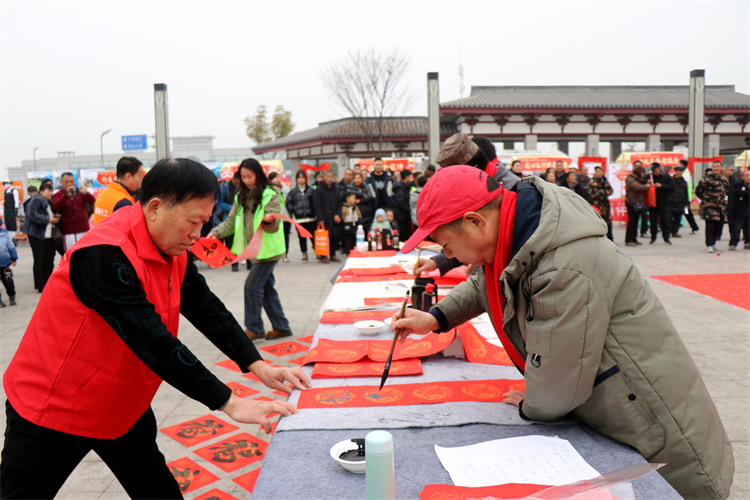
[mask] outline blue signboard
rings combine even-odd
[[[144,135],[136,135],[122,136],[122,151],[141,150],[147,150],[147,135],[143,134]]]

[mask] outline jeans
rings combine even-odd
[[[22,418],[6,400],[7,425],[0,469],[0,498],[53,498],[82,459],[92,450],[97,453],[113,473],[131,498],[183,498],[180,489],[156,443],[157,427],[153,411],[149,408],[126,434],[116,439],[98,439],[79,436],[42,427]]]
[[[245,317],[244,322],[247,329],[252,332],[262,336],[265,331],[261,313],[264,309],[269,319],[273,330],[284,332],[291,332],[291,328],[283,310],[279,295],[275,289],[275,279],[273,271],[278,261],[266,261],[253,263],[244,286]]]

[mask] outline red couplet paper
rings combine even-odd
[[[353,363],[331,363],[319,362],[315,364],[312,374],[312,378],[335,378],[358,377],[381,377],[386,363],[382,362],[375,362],[369,359],[363,359]],[[410,358],[401,360],[392,361],[389,373],[392,376],[418,375],[420,376],[423,372],[420,358]]]
[[[372,310],[368,311],[325,311],[320,318],[320,323],[329,324],[353,324],[362,320],[378,320],[382,321],[393,316],[395,311],[391,310]]]
[[[219,489],[215,488],[195,498],[194,500],[240,500],[235,497]]]
[[[461,325],[457,328],[464,346],[464,351],[466,360],[473,363],[502,365],[505,366],[514,366],[512,361],[503,347],[497,346],[490,343],[481,335],[479,334],[471,323],[468,322]]]
[[[684,288],[746,310],[750,310],[750,273],[729,273],[725,274],[706,274],[684,275],[673,275],[651,276],[653,278]]]
[[[371,257],[391,257],[397,254],[396,250],[369,251],[364,251],[364,252],[354,249],[349,253],[348,257],[352,258]]]
[[[195,241],[189,250],[200,260],[204,262],[211,268],[219,268],[236,261],[236,255],[228,248],[217,238],[208,238],[204,237]]]
[[[337,278],[336,283],[354,282],[367,282],[388,281],[409,280],[413,280],[414,276],[403,271],[398,274],[381,275],[371,276],[351,276],[341,275]]]
[[[353,363],[367,356],[371,361],[385,362],[390,354],[391,340],[334,340],[321,338],[318,342],[308,353],[305,359],[305,364],[314,362]],[[409,338],[403,343],[396,342],[392,360],[396,360],[417,357],[423,357],[438,353],[447,347],[455,337],[455,330],[441,334],[431,333],[419,339]]]
[[[524,380],[500,380],[457,381],[393,385],[384,386],[382,390],[378,390],[379,386],[352,386],[309,389],[302,391],[297,405],[297,409],[316,408],[401,406],[405,405],[430,404],[467,401],[488,402],[501,402],[503,394],[513,390],[525,390]]]
[[[213,474],[208,470],[200,466],[196,462],[186,457],[167,463],[170,471],[178,483],[180,491],[184,494],[201,488],[206,485],[219,480],[219,477]]]
[[[262,350],[268,353],[279,357],[304,351],[308,350],[308,346],[303,345],[298,342],[292,341],[287,342],[283,342],[260,348]]]
[[[263,459],[268,443],[263,440],[248,433],[240,433],[229,438],[194,451],[194,453],[226,472],[231,472]]]
[[[254,487],[261,469],[260,468],[253,471],[243,475],[241,475],[231,480],[252,494]]]
[[[397,274],[402,274],[406,271],[399,265],[394,264],[389,266],[376,268],[355,268],[345,269],[339,272],[339,277],[346,277],[353,276],[357,277],[374,276],[385,276]]]
[[[548,488],[551,486],[531,484],[508,483],[504,484],[482,487],[464,487],[444,484],[426,485],[420,494],[419,500],[457,500],[480,499],[489,497],[499,499],[520,499]]]
[[[210,414],[204,416],[189,420],[185,422],[161,429],[160,431],[185,446],[189,447],[231,432],[238,430],[238,427],[219,418]]]

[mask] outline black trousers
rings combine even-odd
[[[29,236],[29,240],[32,251],[33,261],[33,265],[34,287],[40,292],[43,290],[46,283],[53,270],[55,250],[55,244],[53,238],[47,238],[43,240]]]
[[[657,223],[661,230],[664,241],[670,241],[671,227],[669,216],[665,206],[659,207],[650,207],[649,210],[651,241],[655,241],[657,237]]]
[[[638,240],[636,238],[638,230],[638,223],[640,218],[640,214],[634,209],[632,205],[626,203],[627,215],[628,217],[626,229],[626,235],[625,239],[626,243],[634,243]]]
[[[15,297],[16,291],[13,276],[13,272],[10,265],[5,267],[0,267],[0,279],[5,288],[9,298]]]
[[[729,223],[730,229],[730,246],[736,246],[740,240],[740,232],[744,233],[744,244],[750,244],[750,216],[745,216],[743,217],[735,217],[731,219]]]
[[[690,226],[692,231],[698,231],[699,227],[692,212],[689,208],[687,214],[685,214],[685,217]]]
[[[290,222],[284,221],[283,221],[283,227],[285,243],[285,256],[288,256],[289,248],[290,233],[292,224]]]
[[[706,246],[714,246],[720,234],[723,225],[723,221],[714,221],[706,220],[705,223],[706,228],[705,231],[705,242]]]
[[[151,498],[178,499],[183,498],[179,487],[156,444],[157,425],[154,415],[150,407],[125,435],[113,440],[88,438],[65,433],[38,426],[22,418],[6,400],[7,426],[0,464],[0,499],[23,498],[53,498],[82,459],[92,450],[96,452],[112,471],[131,498]]]
[[[648,233],[649,229],[649,210],[647,209],[640,213],[641,223],[640,233],[643,237],[644,236]],[[653,224],[653,222],[650,223]]]
[[[299,238],[300,251],[304,254],[306,254],[308,250],[308,238],[305,238],[298,234]],[[311,222],[300,223],[301,226],[310,232],[313,236],[316,228],[316,221],[309,221]]]

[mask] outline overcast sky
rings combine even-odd
[[[32,149],[38,145],[37,158],[56,156],[59,150],[98,155],[100,134],[109,127],[114,130],[104,138],[104,153],[120,152],[120,135],[154,134],[153,83],[168,84],[171,136],[213,135],[215,147],[252,146],[244,131],[243,119],[263,103],[272,109],[280,103],[292,111],[297,132],[343,116],[327,96],[321,82],[321,69],[342,59],[348,50],[399,47],[412,57],[406,80],[416,98],[405,114],[426,115],[426,72],[439,71],[441,102],[459,98],[458,66],[463,62],[466,93],[474,85],[687,85],[691,69],[706,69],[706,84],[734,84],[739,92],[750,94],[750,1],[663,2],[479,1],[241,1],[1,1],[1,134],[0,173],[32,157]]]

